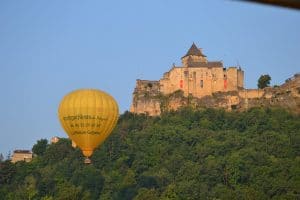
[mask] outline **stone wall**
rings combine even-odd
[[[156,91],[146,93],[143,91],[137,91],[135,92],[130,112],[138,113],[145,113],[151,116],[159,115],[165,111],[176,110],[181,107],[188,105],[197,108],[222,108],[229,111],[234,110],[242,111],[254,107],[282,107],[296,113],[300,113],[300,76],[297,75],[287,80],[285,84],[277,87],[270,87],[262,89],[243,89],[236,91],[221,91],[213,93],[200,98],[192,96],[185,96],[184,91],[178,90],[166,95]]]
[[[244,99],[249,98],[251,99],[256,98],[260,98],[265,94],[265,90],[259,89],[246,89],[244,90],[240,90],[238,93],[241,98],[246,98]]]

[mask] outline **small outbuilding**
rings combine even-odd
[[[32,160],[33,154],[30,150],[15,150],[13,153],[11,160],[12,163],[17,163],[15,162],[21,161],[30,162]]]

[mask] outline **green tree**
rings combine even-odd
[[[45,161],[49,164],[53,164],[63,160],[65,158],[66,158],[71,155],[72,152],[74,152],[74,150],[71,145],[71,141],[68,139],[61,138],[57,143],[53,144],[50,145],[47,149],[44,154],[44,161]]]
[[[36,179],[31,175],[30,175],[26,177],[24,181],[22,181],[20,185],[15,189],[13,189],[13,191],[9,193],[8,193],[4,199],[12,200],[17,199],[24,199],[29,200],[36,199],[38,191],[37,192],[36,185]],[[0,198],[1,200],[1,196]]]
[[[42,140],[38,140],[36,144],[34,145],[32,149],[33,153],[39,156],[45,155],[44,154],[47,148],[48,144],[48,140],[46,139],[40,139]]]
[[[12,180],[13,177],[16,172],[16,168],[14,164],[13,164],[8,160],[4,161],[6,162],[0,163],[0,185],[5,184],[9,184]]]
[[[69,182],[62,182],[64,183],[60,183],[57,187],[57,191],[58,190],[56,194],[55,195],[55,199],[62,200],[81,200],[82,198],[82,187],[77,187],[72,184]]]
[[[25,190],[27,195],[28,199],[29,200],[33,199],[37,194],[38,192],[36,188],[36,179],[31,175],[30,175],[26,177],[24,183]]]
[[[99,196],[102,190],[104,179],[101,175],[101,174],[100,170],[97,169],[92,165],[88,166],[85,166],[81,169],[75,170],[75,171],[72,175],[71,181],[77,186],[82,186],[85,191],[90,191],[91,197],[90,195],[90,199],[98,199]]]
[[[265,75],[261,75],[259,79],[258,80],[258,88],[261,89],[262,89],[269,86],[270,85],[271,77],[267,74]]]
[[[158,195],[156,191],[153,189],[152,189],[143,188],[139,189],[138,193],[135,197],[134,200],[156,200],[158,199]]]
[[[0,163],[4,161],[4,157],[2,153],[0,153]]]

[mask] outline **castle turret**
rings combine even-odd
[[[192,45],[186,54],[181,58],[184,67],[188,67],[193,66],[194,63],[207,63],[207,61],[206,57],[202,52],[200,48],[199,48],[193,43]]]

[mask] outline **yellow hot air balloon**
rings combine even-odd
[[[118,111],[118,106],[116,102],[113,97],[106,93],[102,91],[94,89],[79,89],[81,90],[76,90],[66,95],[61,102],[59,106],[58,113],[59,119],[63,128],[69,136],[71,140],[75,142],[78,147],[82,150],[84,156],[86,157],[85,162],[90,163],[89,157],[92,155],[94,149],[104,141],[109,135],[111,133],[117,122],[119,112]]]

